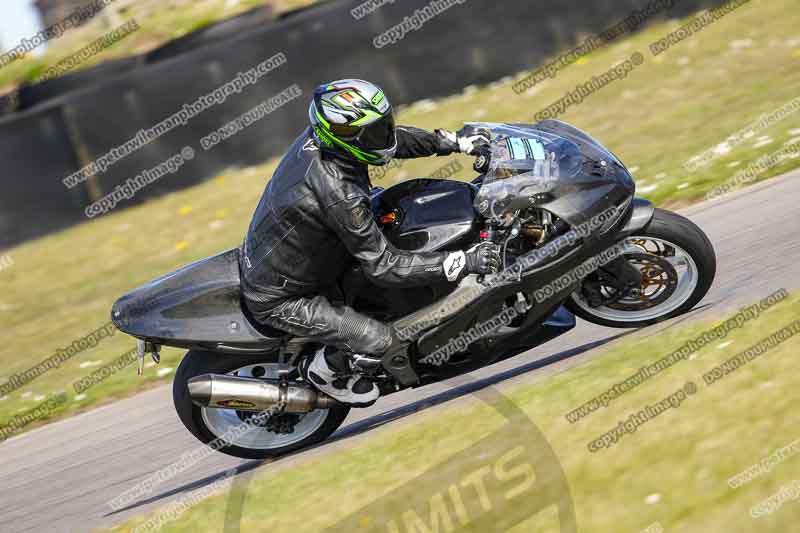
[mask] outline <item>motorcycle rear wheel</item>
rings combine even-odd
[[[290,434],[271,431],[263,427],[255,427],[240,436],[237,428],[241,428],[253,413],[226,409],[201,407],[192,403],[186,382],[193,377],[207,373],[218,374],[231,374],[243,377],[273,377],[275,363],[247,357],[240,357],[193,350],[186,354],[178,367],[173,383],[173,400],[176,411],[182,423],[197,439],[206,444],[212,443],[213,447],[225,454],[248,459],[262,459],[279,456],[322,442],[332,434],[344,421],[351,408],[341,405],[326,409],[319,409],[300,415],[290,415],[298,418]],[[232,435],[237,435],[232,441],[225,440]]]

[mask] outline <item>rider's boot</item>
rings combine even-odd
[[[380,391],[374,382],[358,374],[354,374],[348,362],[348,354],[333,347],[326,346],[317,351],[313,357],[308,358],[301,364],[300,371],[304,378],[322,392],[343,403],[358,406],[366,406],[375,402],[380,395]]]

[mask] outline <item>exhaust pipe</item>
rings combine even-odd
[[[217,374],[204,374],[190,379],[187,384],[190,397],[194,404],[203,407],[233,409],[244,411],[264,411],[282,402],[285,404],[284,413],[305,413],[318,409],[330,408],[338,404],[336,400],[319,392],[307,385],[293,383],[284,388],[278,380],[271,380],[239,377]]]

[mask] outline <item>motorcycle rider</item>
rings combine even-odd
[[[462,136],[447,130],[428,131],[406,126],[395,126],[392,106],[380,87],[362,80],[345,79],[318,86],[309,107],[310,126],[295,140],[267,185],[251,221],[240,255],[241,286],[245,307],[257,322],[299,336],[312,339],[325,345],[300,368],[303,375],[321,391],[344,403],[367,406],[380,396],[377,385],[351,368],[353,354],[381,357],[396,340],[390,326],[343,306],[333,306],[325,294],[356,259],[366,276],[378,285],[420,286],[445,281],[456,282],[469,273],[486,274],[497,270],[500,262],[497,247],[484,242],[466,251],[414,253],[396,249],[387,241],[374,220],[370,197],[371,186],[367,165],[385,165],[394,157],[403,159],[457,153],[474,155],[489,142],[483,135]]]

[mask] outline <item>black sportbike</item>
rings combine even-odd
[[[379,359],[357,355],[354,365],[378,384],[383,395],[440,381],[518,355],[574,328],[576,315],[592,323],[621,328],[637,328],[683,314],[697,304],[709,290],[716,272],[715,252],[707,236],[691,221],[635,197],[635,181],[620,160],[586,133],[559,121],[546,121],[533,125],[480,123],[467,126],[489,130],[492,148],[477,158],[475,168],[479,175],[472,183],[418,178],[372,192],[374,215],[389,241],[398,248],[415,251],[457,251],[489,239],[501,248],[503,267],[497,274],[465,277],[457,286],[448,283],[420,288],[384,289],[372,285],[355,263],[339,283],[338,302],[390,324],[404,342]],[[174,404],[181,421],[193,435],[225,453],[244,458],[261,458],[283,454],[324,440],[341,425],[351,408],[315,391],[297,372],[298,361],[313,354],[320,345],[254,323],[243,307],[240,296],[239,249],[233,249],[174,271],[123,296],[113,305],[112,320],[119,329],[139,339],[140,370],[147,352],[157,361],[161,345],[188,349],[175,375],[173,389]]]

